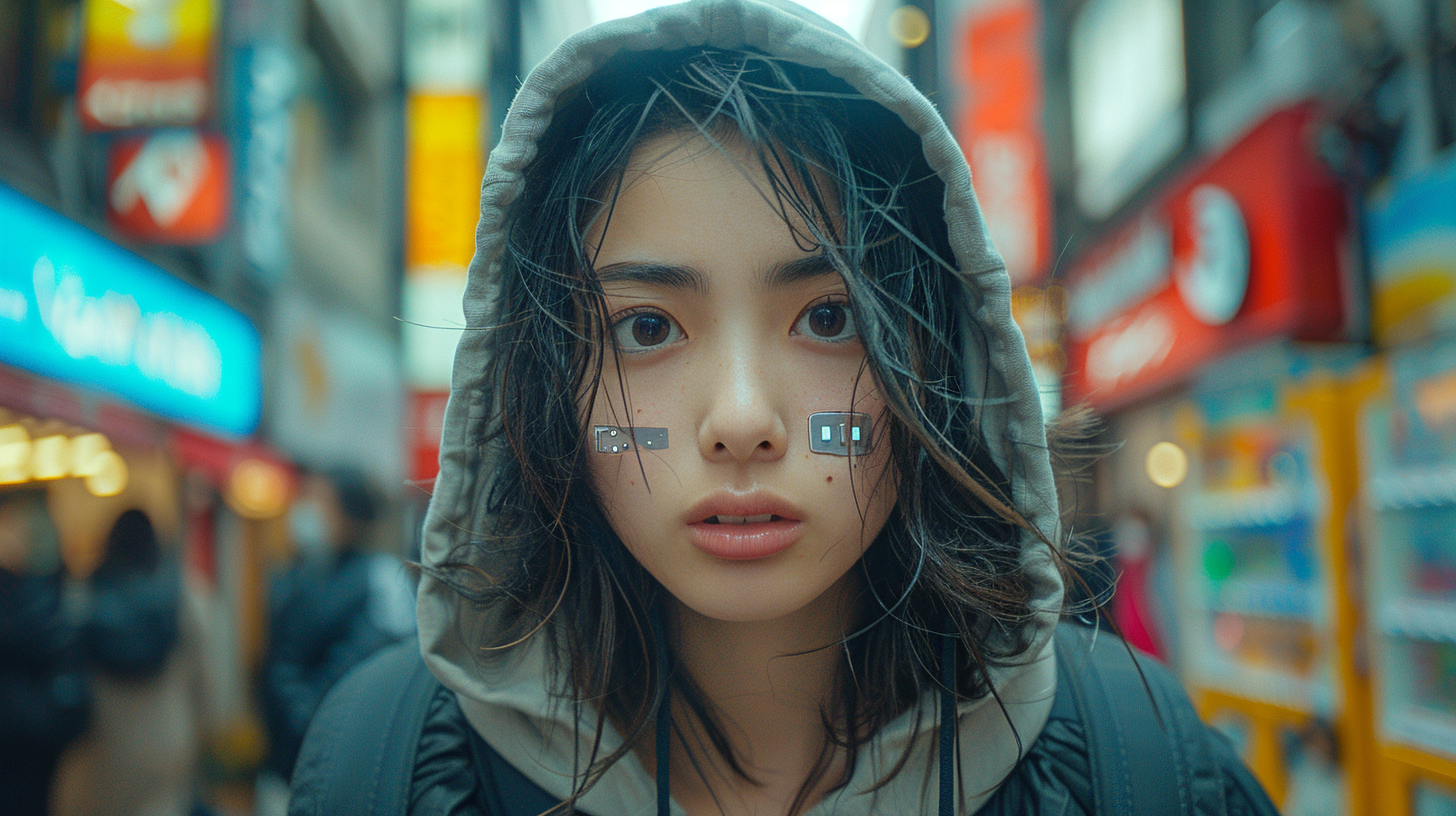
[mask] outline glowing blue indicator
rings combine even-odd
[[[6,186],[0,184],[0,219],[5,237],[0,242],[0,360],[51,378],[117,396],[169,419],[228,434],[247,435],[255,429],[261,409],[261,346],[258,333],[248,319],[216,298],[185,283],[151,263]]]
[[[855,425],[856,426],[852,426],[851,436],[853,441],[858,442],[861,438],[861,430],[859,426]]]
[[[825,425],[821,427],[821,440],[826,441],[826,442],[831,440],[831,429],[829,425]]]

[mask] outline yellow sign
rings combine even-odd
[[[408,155],[406,167],[406,264],[409,275],[437,272],[442,268],[458,268],[462,275],[473,254],[479,207],[480,184],[483,173],[481,126],[484,104],[480,96],[413,94],[408,101]]]

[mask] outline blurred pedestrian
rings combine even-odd
[[[68,621],[62,603],[64,577],[60,567],[55,531],[46,509],[44,491],[0,491],[0,812],[22,816],[47,813],[51,787],[62,752],[86,727],[89,711],[89,690],[81,663],[76,627]]]
[[[111,529],[100,564],[88,579],[88,611],[82,631],[83,650],[91,673],[95,702],[91,728],[65,755],[56,785],[56,813],[68,816],[101,816],[114,815],[180,816],[191,813],[200,801],[198,772],[200,752],[213,723],[211,686],[203,655],[204,612],[202,595],[185,576],[179,553],[164,547],[150,518],[138,509],[123,511]]]
[[[1169,659],[1162,643],[1167,621],[1160,617],[1158,587],[1154,584],[1157,547],[1151,517],[1141,510],[1131,510],[1119,517],[1112,530],[1117,566],[1120,573],[1112,599],[1112,614],[1121,635],[1132,645],[1165,662]]]
[[[363,472],[341,468],[324,473],[306,473],[299,496],[289,511],[288,526],[296,552],[294,563],[273,581],[270,592],[269,641],[260,681],[260,696],[270,741],[268,768],[287,781],[308,724],[326,693],[350,668],[382,647],[413,632],[414,605],[401,560],[386,553],[369,551],[368,542],[379,513],[380,497]]]

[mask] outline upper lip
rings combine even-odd
[[[710,494],[693,505],[686,513],[686,523],[691,524],[701,522],[718,515],[745,516],[773,515],[788,520],[802,520],[803,514],[794,504],[771,493],[759,490],[743,493],[722,490]]]

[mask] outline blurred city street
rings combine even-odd
[[[519,82],[560,43],[586,26],[667,4],[652,0],[0,0],[0,813],[282,815],[302,734],[324,693],[362,658],[413,633],[420,531],[433,485],[486,163]],[[1284,813],[1300,816],[1456,816],[1456,0],[820,0],[806,3],[907,76],[935,103],[966,155],[990,238],[1003,258],[1047,418],[1087,405],[1100,421],[1081,473],[1066,479],[1067,523],[1106,559],[1087,574],[1083,612],[1114,623],[1132,645],[1173,667],[1205,719],[1226,734]]]

